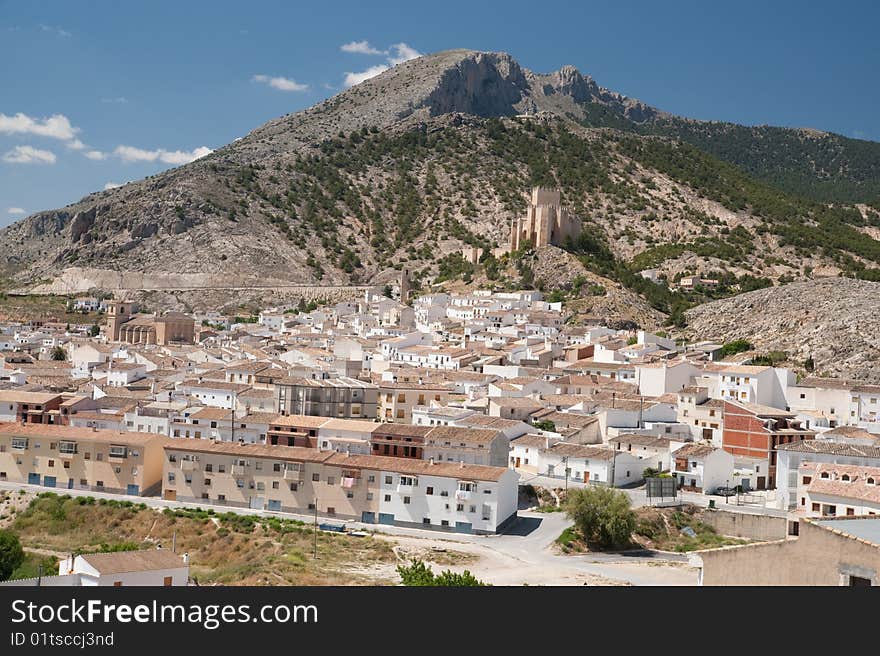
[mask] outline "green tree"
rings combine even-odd
[[[4,581],[8,579],[15,569],[24,561],[25,555],[17,535],[9,530],[0,529],[0,581]]]
[[[89,334],[92,338],[93,337],[97,336],[100,332],[100,328],[97,324],[93,324],[89,330]]]
[[[55,346],[51,352],[51,359],[55,361],[63,361],[67,359],[67,354],[65,350],[62,346]]]
[[[744,339],[738,339],[724,344],[722,347],[720,356],[722,359],[736,354],[750,350],[753,348],[751,343]]]
[[[588,487],[580,489],[569,490],[565,505],[567,516],[574,521],[577,528],[588,543],[593,543],[602,548],[624,547],[628,545],[636,525],[636,517],[631,508],[629,497],[624,492],[604,487]]]
[[[397,569],[403,585],[413,587],[471,587],[487,585],[475,577],[467,570],[460,574],[447,570],[438,575],[434,574],[430,568],[422,561],[418,559],[413,559],[410,565],[399,565]]]
[[[393,292],[391,285],[387,284],[384,287],[382,292],[383,296],[387,297],[388,298],[392,298]]]

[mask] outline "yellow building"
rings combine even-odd
[[[47,487],[95,491],[142,496],[158,493],[161,483],[164,437],[153,434],[104,430],[71,426],[6,423],[0,425],[0,481],[34,484]]]

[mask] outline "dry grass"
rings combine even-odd
[[[36,319],[41,319],[45,321],[79,324],[103,323],[103,315],[96,313],[67,312],[67,306],[68,298],[64,296],[50,295],[32,295],[12,296],[0,292],[0,321],[28,321]]]
[[[74,550],[99,550],[130,542],[146,549],[160,544],[169,549],[175,539],[177,553],[188,552],[191,558],[191,575],[202,584],[247,585],[368,585],[397,583],[395,578],[374,575],[379,572],[386,573],[398,560],[389,541],[318,531],[317,560],[313,556],[314,533],[311,526],[292,521],[204,511],[158,511],[139,504],[54,495],[50,493],[38,496],[27,510],[18,514],[11,525],[26,548],[51,550],[65,553]]]

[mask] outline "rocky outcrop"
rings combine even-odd
[[[513,115],[517,113],[516,106],[530,90],[525,76],[518,63],[505,53],[477,53],[473,56],[462,59],[458,64],[446,70],[425,102],[432,116],[456,112],[485,117]]]
[[[877,339],[880,329],[880,283],[843,278],[830,278],[797,282],[747,293],[699,306],[687,312],[688,332],[692,338],[728,341],[739,338],[749,340],[761,353],[773,350],[785,351],[796,367],[812,356],[817,374],[853,378],[880,383],[880,344]]]

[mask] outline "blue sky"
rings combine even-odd
[[[148,2],[0,0],[0,221],[2,226],[36,211],[61,207],[91,192],[156,173],[225,144],[276,116],[303,109],[345,88],[346,81],[409,56],[460,47],[510,52],[524,67],[545,73],[571,63],[603,85],[680,115],[742,123],[813,127],[880,142],[880,49],[877,44],[880,4],[869,2],[816,3],[777,1],[722,3],[690,2],[556,2],[482,2],[451,0],[417,3],[326,1],[322,2],[158,0]]]

